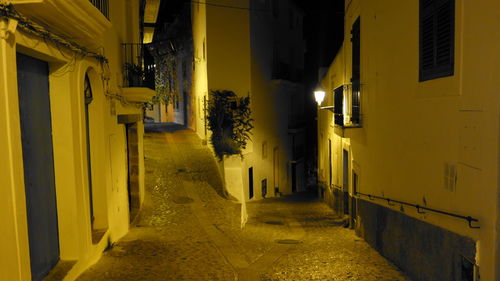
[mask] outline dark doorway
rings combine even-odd
[[[277,147],[276,146],[273,150],[273,179],[274,189],[275,197],[278,193],[279,195],[279,148]]]
[[[263,179],[261,182],[261,187],[262,197],[265,198],[267,193],[267,179]]]
[[[249,199],[252,199],[254,195],[253,178],[253,167],[250,167],[248,171],[249,179]]]
[[[332,172],[333,168],[332,161],[332,143],[330,138],[328,141],[328,154],[329,172],[329,178],[328,187],[330,188],[332,185]]]
[[[90,217],[92,230],[94,230],[94,222],[95,218],[94,215],[93,192],[92,168],[91,161],[91,147],[90,138],[91,140],[90,133],[90,116],[89,109],[91,105],[93,99],[93,95],[89,77],[86,73],[84,83],[84,91],[85,113],[86,135],[87,164],[88,178],[89,199],[89,203]]]
[[[297,163],[293,163],[291,164],[292,176],[292,191],[293,193],[297,192]]]
[[[183,105],[182,103],[183,111],[183,125],[187,127],[189,127],[188,120],[188,103],[189,97],[187,93],[187,92],[184,91],[183,94]]]
[[[343,194],[343,204],[344,214],[349,214],[349,200],[348,196],[349,186],[349,154],[347,150],[343,150],[343,188],[342,186]]]
[[[352,181],[353,187],[352,192],[352,196],[350,196],[351,210],[350,209],[351,224],[351,228],[355,227],[356,223],[357,215],[357,199],[356,197],[357,191],[359,184],[359,178],[357,173],[353,171],[352,176]]]
[[[126,124],[127,148],[128,172],[128,187],[129,209],[129,214],[130,222],[133,222],[138,213],[140,205],[139,192],[139,155],[138,142],[137,123]]]
[[[18,86],[22,144],[24,168],[24,174],[29,242],[32,280],[42,280],[55,265],[59,259],[58,227],[54,170],[49,85],[49,78],[48,64],[43,61],[17,53]]]

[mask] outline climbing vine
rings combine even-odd
[[[159,29],[155,31],[155,37],[153,42],[148,45],[148,50],[154,61],[155,77],[155,85],[156,95],[150,104],[151,105],[160,103],[169,104],[173,103],[180,98],[180,90],[184,85],[178,83],[188,83],[187,79],[182,74],[178,75],[183,61],[192,61],[193,49],[190,15],[190,9],[184,8],[176,15],[174,20],[164,25]],[[185,71],[184,66],[181,67]]]
[[[149,105],[162,103],[167,104],[172,103],[177,97],[177,56],[183,55],[175,48],[173,44],[166,44],[162,42],[160,43],[150,44],[148,48],[154,59],[155,67],[155,89],[156,93]]]
[[[208,105],[208,126],[212,134],[210,140],[216,154],[220,161],[224,155],[233,155],[238,154],[242,156],[242,150],[246,148],[247,143],[250,139],[251,130],[254,128],[251,116],[250,101],[250,97],[238,98],[234,92],[226,90],[211,90]]]

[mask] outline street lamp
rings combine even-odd
[[[319,106],[321,106],[322,101],[323,102],[325,95],[325,91],[321,90],[318,90],[314,91],[314,93],[315,99]]]
[[[321,104],[323,101],[325,97],[325,91],[321,89],[318,89],[314,91],[314,96],[317,103],[320,109],[327,109],[333,112],[333,106],[321,106]]]

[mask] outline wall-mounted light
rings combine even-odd
[[[323,102],[325,95],[325,91],[321,90],[315,90],[314,92],[314,96],[316,101],[319,106],[321,106],[322,101]]]
[[[317,103],[320,109],[327,109],[333,112],[333,106],[321,106],[321,104],[323,101],[325,97],[325,91],[321,89],[318,89],[314,91],[314,96]]]

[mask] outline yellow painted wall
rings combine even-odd
[[[205,41],[205,47],[206,49],[207,31],[207,20],[205,0],[192,3],[191,9],[192,17],[193,47],[194,61],[192,81],[192,105],[195,118],[193,126],[199,137],[204,140],[207,140],[205,128],[204,105],[204,99],[208,99],[207,61],[205,53],[205,59],[203,56],[203,46]]]
[[[293,94],[302,94],[303,89],[300,84],[284,80],[273,79],[273,62],[278,58],[290,64],[295,69],[303,69],[302,12],[289,1],[279,1],[279,17],[274,17],[271,2],[251,1],[251,7],[255,12],[250,13],[251,79],[251,97],[252,115],[255,127],[252,134],[252,151],[245,158],[244,182],[246,198],[248,198],[248,168],[254,166],[254,199],[262,199],[261,184],[263,179],[267,180],[267,197],[273,197],[275,184],[274,149],[278,150],[277,184],[280,192],[286,194],[292,192],[291,165],[292,155],[291,136],[288,131],[288,125],[291,106],[290,101]],[[293,10],[294,20],[293,28],[289,26],[290,16],[290,9]]]
[[[289,28],[289,12],[290,6],[283,0],[280,19],[273,19],[271,8],[261,1],[245,1],[236,3],[232,1],[219,1],[215,4],[240,7],[246,9],[232,9],[209,5],[194,3],[192,5],[195,70],[193,77],[193,89],[199,106],[203,106],[203,98],[210,90],[217,89],[231,90],[241,97],[250,95],[252,112],[255,127],[252,132],[252,139],[243,152],[243,158],[237,166],[234,157],[225,161],[221,166],[226,179],[226,190],[240,201],[249,198],[248,180],[248,169],[253,166],[254,180],[254,199],[261,199],[261,181],[267,178],[267,197],[274,197],[273,149],[278,148],[279,168],[279,182],[280,192],[291,193],[291,172],[289,168],[291,156],[290,136],[288,136],[289,93],[301,91],[300,86],[284,81],[273,81],[271,76],[275,42],[279,41],[280,51],[286,59],[290,58],[290,46],[296,47],[293,58],[293,64],[301,67],[303,55],[301,47],[303,43],[301,30],[302,26],[301,13],[296,9],[296,15],[300,19],[294,31]],[[204,137],[203,111],[197,109],[198,121],[196,130],[200,136]],[[262,145],[265,141],[267,149],[267,156],[262,156]],[[254,9],[250,13],[246,8]]]
[[[250,30],[249,14],[248,10],[223,8],[216,6],[206,5],[207,34],[206,41],[206,52],[208,83],[209,90],[216,89],[231,90],[241,97],[247,96],[250,91],[250,38],[249,34]],[[222,5],[235,6],[245,8],[249,7],[248,0],[240,1],[236,2],[223,0],[216,3]],[[197,51],[203,60],[203,45],[202,49]]]
[[[345,34],[344,45],[322,83],[330,95],[334,87],[348,82],[351,76],[351,61],[350,29],[357,16],[361,14],[361,80],[362,118],[363,128],[344,130],[344,137],[350,141],[351,166],[358,170],[360,181],[359,191],[422,205],[424,196],[429,207],[474,217],[480,220],[481,230],[470,229],[465,221],[435,214],[419,215],[415,210],[408,210],[406,214],[478,241],[477,261],[481,269],[481,280],[494,280],[495,264],[495,250],[497,246],[498,202],[498,170],[499,110],[498,79],[499,69],[497,49],[500,43],[498,37],[490,35],[495,33],[500,3],[483,0],[473,2],[456,0],[455,29],[455,71],[454,76],[418,82],[418,1],[407,2],[354,0],[346,1]],[[328,170],[328,139],[340,138],[333,127],[331,112],[319,111],[320,170]],[[444,185],[444,168],[446,163],[456,165],[458,176],[455,190],[446,189]],[[337,159],[332,176],[341,184],[342,162]],[[341,153],[340,141],[335,140],[334,152]],[[319,176],[323,181],[327,181],[328,175],[326,171]]]
[[[0,200],[0,218],[2,222],[0,229],[0,248],[0,279],[9,280],[30,280],[29,255],[24,190],[17,187],[24,186],[24,175],[15,171],[23,170],[21,139],[18,99],[9,93],[17,93],[17,77],[15,69],[16,62],[15,51],[15,38],[11,36],[5,38],[0,38],[0,104],[1,108],[0,113],[0,152],[2,159],[0,166],[1,179]],[[2,19],[0,23],[0,30],[5,30],[7,22]]]
[[[65,280],[73,280],[90,265],[97,261],[109,241],[114,242],[120,238],[128,231],[129,223],[127,181],[126,133],[124,124],[118,124],[117,114],[142,114],[142,107],[129,103],[122,103],[105,95],[121,95],[122,79],[121,42],[139,42],[138,19],[139,1],[127,0],[126,7],[135,9],[124,9],[122,1],[112,0],[110,4],[111,27],[93,42],[100,46],[99,51],[110,60],[108,64],[102,64],[91,58],[83,58],[34,36],[24,34],[19,28],[7,41],[0,37],[1,64],[0,86],[2,90],[0,106],[5,108],[0,115],[0,140],[6,161],[2,161],[2,181],[0,215],[4,223],[0,230],[2,253],[0,257],[0,280],[31,280],[25,203],[17,87],[16,51],[47,61],[49,65],[49,73],[56,194],[58,218],[60,253],[60,259],[77,261]],[[99,244],[92,245],[88,186],[83,87],[85,72],[89,75],[94,97],[89,109],[90,116],[92,176],[95,221],[94,228],[107,230]],[[139,153],[139,195],[141,202],[144,196],[143,123],[138,121]],[[6,25],[2,19],[0,29]]]

